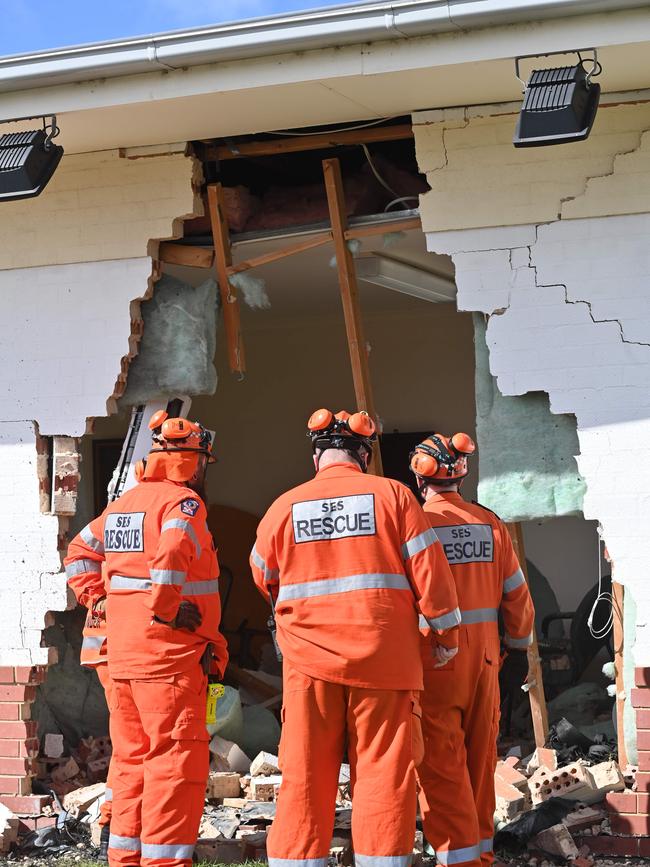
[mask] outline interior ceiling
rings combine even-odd
[[[251,310],[240,300],[242,322],[254,326],[270,325],[279,318],[284,319],[312,315],[332,315],[342,312],[336,268],[329,265],[334,253],[331,243],[261,267],[252,272],[266,281],[266,290],[272,306],[267,310]],[[424,234],[419,230],[412,230],[403,234],[398,243],[384,250],[382,235],[366,239],[362,243],[361,253],[377,253],[453,279],[454,270],[450,257],[427,253]],[[421,307],[428,309],[431,303],[379,286],[359,281],[360,302],[363,311],[368,313],[412,310]],[[234,245],[233,258],[235,263],[290,245],[293,241],[286,239],[257,241]],[[214,275],[205,269],[165,265],[164,271],[195,286]]]

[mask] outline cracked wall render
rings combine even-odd
[[[600,520],[615,567],[616,579],[631,588],[638,604],[636,666],[650,665],[650,584],[648,577],[650,558],[650,462],[647,458],[650,435],[650,323],[637,317],[638,304],[650,304],[650,260],[641,239],[648,236],[649,214],[563,221],[540,226],[533,225],[426,234],[429,250],[452,255],[456,268],[459,309],[491,313],[487,333],[491,371],[497,378],[500,391],[507,396],[534,391],[547,391],[552,412],[576,414],[580,447],[578,466],[587,484],[584,508],[585,517]],[[607,280],[613,250],[629,249],[623,278]],[[636,342],[627,342],[625,335],[633,326]]]
[[[431,231],[551,222],[559,217],[576,218],[650,212],[650,140],[650,104],[626,104],[600,107],[590,138],[586,142],[558,147],[515,149],[511,143],[517,117],[512,115],[466,118],[463,110],[415,113],[413,118],[417,157],[421,170],[426,172],[431,191],[421,197],[420,208],[424,230]]]
[[[3,520],[0,537],[0,665],[46,664],[48,649],[40,647],[46,612],[66,608],[65,576],[61,571],[59,539],[68,522],[40,512],[35,423],[40,434],[79,437],[85,433],[88,418],[106,415],[113,407],[113,396],[121,392],[129,359],[136,350],[140,327],[138,301],[149,292],[155,242],[159,239],[179,236],[182,217],[201,211],[195,193],[197,162],[178,154],[135,160],[121,159],[117,151],[65,156],[50,184],[39,198],[2,204],[0,217],[0,291],[4,314],[0,323],[0,369],[4,372],[0,397],[0,470],[4,475],[0,504]]]

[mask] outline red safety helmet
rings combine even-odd
[[[198,467],[200,454],[206,455],[209,463],[216,461],[212,451],[212,435],[199,423],[190,421],[184,418],[170,418],[164,409],[153,414],[149,422],[149,427],[152,431],[152,446],[141,477],[150,479],[165,478],[179,482],[189,481],[195,474]]]
[[[351,414],[343,409],[335,414],[331,411],[323,408],[318,410],[312,414],[307,423],[308,433],[314,451],[323,450],[330,448],[346,450],[351,452],[365,472],[365,467],[358,455],[359,451],[363,449],[369,456],[372,454],[373,444],[377,439],[376,424],[366,411],[362,411]]]
[[[450,437],[441,434],[433,433],[415,447],[409,457],[411,471],[421,480],[425,483],[429,481],[445,482],[458,481],[464,478],[468,472],[468,457],[474,453],[476,448],[474,441],[466,433],[457,433]]]

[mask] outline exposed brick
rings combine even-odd
[[[13,685],[0,685],[0,702],[16,702],[33,701],[36,696],[36,686],[23,684],[17,684]]]
[[[14,674],[13,667],[4,666],[0,666],[0,684],[14,684]]]
[[[650,771],[650,751],[646,750],[639,750],[638,757],[638,766],[640,771]]]
[[[21,796],[28,795],[31,790],[31,780],[23,776],[15,776],[11,775],[5,776],[0,774],[0,795],[10,795]]]
[[[633,707],[646,709],[650,708],[650,690],[643,688],[633,688],[631,691],[631,699]]]
[[[650,688],[650,668],[638,667],[635,670],[635,683],[636,687],[643,688],[643,687]]]
[[[650,729],[650,710],[646,709],[636,709],[636,721],[638,729]]]
[[[622,837],[601,835],[593,837],[584,837],[580,838],[576,841],[578,846],[586,845],[593,855],[608,855],[637,856],[639,851],[639,839],[636,837]]]
[[[14,758],[5,757],[0,759],[0,775],[26,775],[31,769],[31,764],[32,760],[20,757]]]
[[[0,702],[0,720],[28,720],[31,716],[31,703],[4,702]]]
[[[636,782],[637,792],[642,793],[650,793],[650,773],[640,772],[636,774]]]
[[[0,721],[0,739],[5,738],[31,738],[36,736],[37,732],[37,725],[35,721]]]
[[[610,812],[628,814],[636,814],[637,810],[637,795],[634,793],[617,793],[611,792],[606,795],[605,800],[605,805]]]
[[[650,794],[639,793],[637,796],[637,807],[639,815],[646,815],[650,814]]]
[[[15,680],[17,684],[40,684],[44,682],[46,674],[46,668],[43,666],[22,666],[20,667],[15,667]]]
[[[650,730],[637,730],[637,745],[638,749],[643,750],[650,750]]]
[[[650,832],[650,819],[648,816],[626,815],[612,815],[610,821],[613,834],[620,834],[640,836],[647,836]]]
[[[22,741],[18,739],[0,739],[0,756],[5,757],[18,757],[21,753],[21,747]]]
[[[650,857],[650,838],[641,838],[639,841],[639,855],[642,857]]]
[[[0,802],[17,815],[28,816],[40,815],[44,807],[52,805],[52,800],[51,796],[38,795],[16,796],[0,795]]]

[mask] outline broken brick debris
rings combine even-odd
[[[532,841],[532,848],[538,849],[545,853],[565,859],[573,859],[579,856],[578,848],[567,828],[563,823],[551,826],[551,827],[539,833]]]
[[[253,761],[250,766],[250,773],[251,777],[276,775],[280,773],[278,757],[266,752],[260,752]]]
[[[224,798],[231,798],[239,796],[241,789],[240,775],[234,772],[219,772],[211,771],[209,774],[206,787],[206,797],[210,800],[220,800]]]

